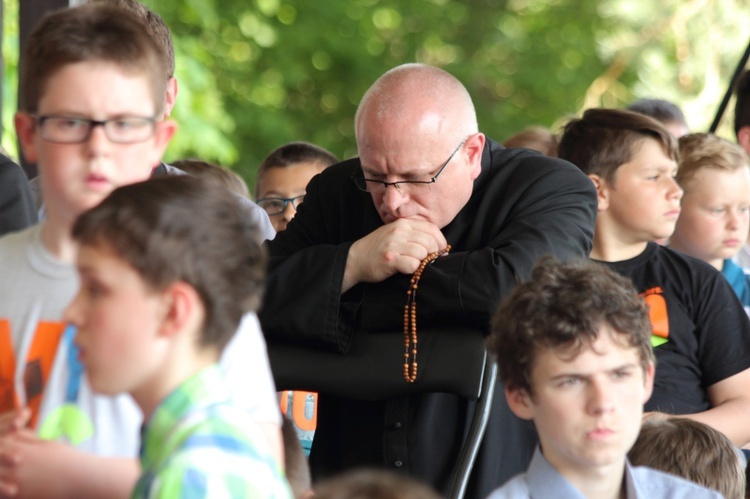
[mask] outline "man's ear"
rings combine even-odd
[[[486,140],[484,134],[480,133],[476,133],[466,140],[466,144],[468,160],[471,170],[471,177],[473,181],[481,174],[481,165],[482,157]]]
[[[164,308],[161,326],[158,335],[165,337],[173,337],[186,331],[189,333],[200,328],[204,319],[204,310],[203,303],[197,291],[190,285],[181,280],[170,285],[162,294]]]
[[[608,210],[609,191],[609,187],[607,181],[603,179],[597,174],[589,174],[588,176],[594,184],[597,191],[598,201],[598,211],[600,212]]]
[[[37,163],[37,153],[34,141],[34,135],[36,127],[36,119],[26,112],[19,112],[15,114],[14,120],[17,136],[21,147],[21,151],[26,162],[31,163]]]
[[[510,388],[506,387],[505,390],[506,399],[511,410],[515,415],[522,419],[529,420],[533,419],[533,408],[530,396],[525,390],[517,388]]]

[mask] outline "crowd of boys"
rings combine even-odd
[[[27,497],[309,497],[309,474],[290,487],[288,479],[307,464],[293,445],[282,459],[280,415],[256,310],[266,337],[347,355],[355,336],[403,331],[408,346],[402,363],[383,359],[383,369],[402,369],[419,379],[418,338],[433,329],[468,328],[488,335],[488,351],[498,359],[501,377],[467,497],[742,497],[745,490],[743,447],[750,445],[750,286],[738,255],[747,241],[750,218],[750,124],[750,104],[738,98],[736,121],[739,146],[708,134],[689,134],[682,114],[656,101],[642,101],[627,110],[592,109],[569,121],[547,156],[499,145],[479,131],[473,102],[461,83],[445,71],[423,64],[400,65],[379,78],[363,97],[354,120],[359,158],[342,161],[316,145],[295,141],[271,152],[261,166],[253,204],[242,181],[219,166],[195,160],[167,166],[161,157],[178,126],[168,118],[178,92],[169,32],[157,16],[134,0],[110,0],[52,12],[33,30],[24,55],[20,109],[14,120],[23,155],[41,174],[30,186],[13,163],[1,164],[0,262],[0,495]],[[427,487],[380,472],[339,475],[354,467],[389,468],[445,493],[450,470],[470,422],[474,403],[446,394],[410,395],[376,402],[321,395],[310,463],[320,498],[371,491],[369,497],[432,497]],[[701,456],[716,454],[709,467],[695,449],[707,441]],[[666,452],[694,457],[676,465]],[[402,306],[408,295],[414,309],[411,321]],[[313,427],[298,435],[309,443]],[[750,75],[740,85],[750,93]]]

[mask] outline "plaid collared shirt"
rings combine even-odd
[[[230,402],[218,367],[214,365],[191,377],[167,397],[158,407],[142,431],[140,458],[142,473],[132,494],[132,498],[161,497],[176,498],[211,497],[291,498],[291,493],[279,465],[266,449],[265,441],[252,420]]]

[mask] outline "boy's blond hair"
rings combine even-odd
[[[724,434],[705,424],[686,418],[652,417],[644,420],[638,439],[627,455],[633,465],[649,467],[682,477],[719,492],[727,499],[741,499],[745,497],[745,472],[742,467],[738,451]]]
[[[689,193],[694,177],[701,168],[707,168],[731,172],[744,167],[750,169],[750,160],[744,150],[738,145],[717,136],[706,133],[695,133],[681,137],[678,142],[679,148],[679,166],[676,179],[682,189]]]

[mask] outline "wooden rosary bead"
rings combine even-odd
[[[452,247],[449,244],[444,250],[431,253],[421,261],[419,266],[410,279],[410,287],[407,291],[407,302],[404,308],[404,343],[405,347],[404,358],[406,362],[404,364],[404,377],[407,382],[411,383],[415,382],[418,373],[417,350],[418,339],[417,326],[416,297],[416,293],[421,276],[427,266],[433,262],[442,254],[448,253]]]

